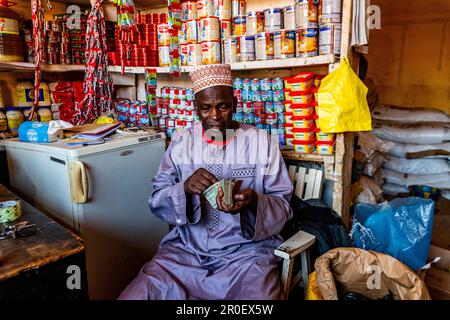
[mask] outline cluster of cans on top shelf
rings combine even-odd
[[[169,87],[166,86],[158,89],[157,108],[157,112],[158,126],[165,131],[170,138],[176,130],[181,130],[192,127],[194,121],[198,120],[195,108],[194,93],[193,89],[189,88]]]
[[[342,0],[295,0],[292,5],[281,8],[272,7],[261,11],[253,11],[245,12],[245,6],[238,16],[233,15],[233,35],[225,38],[223,44],[224,62],[231,63],[246,61],[280,59],[298,57],[309,57],[326,54],[340,54]]]
[[[88,12],[82,10],[80,17],[79,23],[74,26],[68,23],[69,14],[57,14],[53,15],[53,20],[45,20],[45,42],[43,46],[42,57],[41,61],[50,64],[84,64],[85,60],[85,42],[86,28]],[[32,25],[31,21],[26,21],[23,25],[23,32],[26,50],[26,58],[28,62],[35,63],[35,54]]]
[[[232,115],[235,121],[254,125],[259,128],[267,130],[271,134],[277,137],[280,145],[285,146],[285,130],[284,126],[285,120],[284,113],[285,109],[284,104],[284,84],[281,78],[248,79],[234,78],[234,94],[238,101],[236,112]]]

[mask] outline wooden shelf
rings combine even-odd
[[[296,58],[280,59],[261,61],[256,61],[242,62],[231,64],[232,70],[237,71],[248,70],[271,69],[292,68],[306,66],[331,64],[335,62],[335,56],[331,54],[307,58]],[[0,64],[0,71],[34,71],[34,64],[26,62],[4,62]],[[63,72],[84,71],[84,65],[54,65],[42,64],[42,71],[47,72]],[[145,71],[145,67],[125,67],[125,73],[134,74],[144,74]],[[169,74],[169,67],[155,67],[158,74]],[[192,66],[186,66],[181,68],[181,73],[188,73],[195,68]],[[109,68],[110,72],[121,72],[121,66],[110,66]]]
[[[290,149],[283,149],[285,150],[281,150],[282,154],[285,160],[305,161],[323,163],[334,163],[334,156],[328,156],[320,155],[316,153],[306,154],[296,153],[294,150]]]
[[[335,57],[332,53],[328,55],[323,55],[314,57],[302,58],[294,58],[280,59],[261,61],[254,61],[234,63],[231,66],[232,70],[237,71],[249,70],[272,69],[293,68],[298,67],[318,65],[327,65],[335,62]],[[125,73],[143,74],[145,69],[144,67],[125,67]],[[169,73],[169,67],[155,67],[158,73]],[[188,73],[195,68],[192,66],[186,66],[181,68],[181,73]],[[109,69],[112,72],[121,72],[121,66],[110,66]]]
[[[32,72],[36,69],[34,63],[22,62],[0,62],[0,71],[22,71],[26,72],[27,71]],[[42,64],[42,72],[67,72],[80,71],[84,71],[85,65],[54,65]]]

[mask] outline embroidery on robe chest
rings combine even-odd
[[[211,144],[208,144],[207,153],[207,170],[213,174],[218,180],[222,180],[222,167],[223,163],[224,151],[222,146],[215,146]],[[204,227],[210,234],[216,232],[219,226],[219,214],[218,210],[214,209],[204,197],[202,197],[202,210],[205,210],[204,218],[202,223]]]

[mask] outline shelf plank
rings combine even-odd
[[[287,160],[304,161],[314,162],[325,163],[331,164],[329,163],[334,163],[334,156],[328,156],[320,155],[316,153],[307,154],[297,153],[294,150],[290,149],[283,149],[285,150],[281,150],[282,154],[282,156]]]
[[[232,70],[246,70],[267,69],[271,69],[290,68],[306,66],[321,65],[329,64],[335,62],[335,57],[332,53],[328,55],[322,55],[313,57],[303,58],[298,58],[276,59],[272,60],[258,61],[240,62],[231,64]]]

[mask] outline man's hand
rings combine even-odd
[[[256,192],[253,189],[249,188],[242,191],[233,195],[234,205],[232,206],[227,205],[224,201],[224,192],[220,186],[216,200],[219,210],[228,213],[235,214],[240,212],[248,207],[255,209],[257,208],[258,197]]]
[[[185,193],[201,195],[206,189],[218,181],[216,177],[204,168],[199,168],[185,181],[184,186]]]

